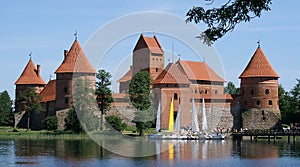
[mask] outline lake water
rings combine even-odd
[[[157,154],[145,157],[129,157],[116,154],[101,147],[92,140],[88,139],[73,140],[71,139],[0,139],[0,166],[6,167],[13,166],[59,166],[63,167],[74,166],[139,166],[186,166],[190,167],[195,166],[261,166],[265,167],[272,166],[300,166],[300,142],[288,144],[285,140],[277,140],[276,143],[261,140],[252,142],[248,140],[238,141],[229,139],[224,141],[163,141],[159,140],[151,141],[141,138],[145,141],[154,145],[148,145],[139,141],[138,150],[154,150]],[[139,154],[134,146],[126,143],[121,149],[131,155],[133,151]],[[103,145],[104,148],[110,149],[110,145]],[[120,143],[125,143],[121,141]]]

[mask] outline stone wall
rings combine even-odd
[[[134,117],[135,110],[131,107],[113,107],[108,111],[106,112],[106,116],[110,116],[112,115],[119,116],[123,121],[125,123],[130,126],[135,126],[135,122],[134,124],[132,121]]]
[[[278,112],[271,109],[263,108],[265,109],[249,109],[245,111],[242,112],[243,128],[252,129],[273,129],[278,128],[281,126],[280,115],[276,114]]]
[[[206,112],[206,116],[208,128],[210,130],[215,130],[216,128],[231,129],[232,129],[233,125],[233,116],[231,112],[230,107],[222,106],[208,106],[210,107],[205,107]],[[200,131],[202,128],[202,107],[196,107],[197,109],[198,115],[199,125]]]

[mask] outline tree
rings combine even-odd
[[[137,109],[133,122],[135,122],[138,131],[140,136],[143,136],[144,132],[144,130],[150,128],[152,124],[153,117],[152,116],[154,112],[153,111],[151,103],[149,96],[150,96],[151,86],[152,81],[149,73],[145,71],[140,71],[133,77],[129,85],[129,95],[132,105]]]
[[[245,22],[249,22],[253,19],[261,16],[263,11],[267,11],[271,10],[270,5],[272,4],[272,0],[228,0],[225,4],[218,8],[205,9],[204,7],[194,7],[189,10],[186,15],[187,17],[186,22],[194,22],[197,24],[202,22],[207,25],[207,29],[197,38],[203,39],[206,44],[210,45],[222,37],[228,32],[233,30],[238,23]],[[212,4],[214,0],[205,0],[207,1],[211,1]]]
[[[30,128],[30,120],[31,114],[35,113],[33,112],[38,112],[43,111],[43,109],[40,102],[41,98],[39,94],[35,92],[35,89],[33,88],[27,88],[27,89],[20,93],[19,98],[18,96],[17,102],[24,105],[24,110],[27,114],[27,130],[31,129]]]
[[[96,103],[96,98],[95,98],[93,86],[92,86],[90,81],[86,78],[77,78],[74,85],[74,91],[72,97],[73,95],[74,108],[79,119],[80,119],[82,126],[84,130],[90,131],[94,130],[98,128],[99,122],[96,114],[98,110],[98,107]]]
[[[291,112],[291,103],[290,105],[291,98],[289,94],[289,92],[285,91],[282,85],[280,84],[279,83],[278,91],[279,103],[279,107],[281,114],[281,119],[282,123],[287,124],[291,124],[289,123],[293,122],[293,116],[294,114],[292,110]]]
[[[290,92],[291,96],[290,104],[292,107],[291,106],[291,111],[294,112],[294,122],[300,122],[300,118],[298,117],[300,114],[300,79],[297,79],[297,83],[296,84],[292,89]]]
[[[226,94],[239,94],[240,92],[240,88],[236,88],[233,82],[228,82],[227,86],[224,88],[225,95]]]
[[[101,112],[101,124],[100,128],[102,129],[103,121],[104,120],[103,118],[106,111],[109,110],[112,100],[113,102],[112,93],[109,87],[111,84],[111,80],[110,82],[111,77],[112,77],[110,73],[102,69],[103,70],[99,70],[95,77],[99,80],[96,82],[96,98],[98,106]]]
[[[105,117],[106,121],[110,124],[111,127],[120,132],[126,129],[127,125],[126,123],[123,123],[121,118],[117,116],[109,116]]]
[[[73,107],[68,111],[67,116],[65,119],[65,123],[66,129],[64,130],[70,130],[78,133],[82,132],[82,127],[79,120],[74,107]]]
[[[13,126],[14,122],[14,118],[12,110],[12,101],[7,91],[4,91],[0,93],[0,126]]]

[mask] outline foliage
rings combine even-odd
[[[126,129],[127,128],[127,124],[122,122],[122,119],[120,117],[116,116],[106,116],[105,118],[108,123],[109,123],[111,127],[120,132]]]
[[[151,104],[149,97],[150,93],[152,80],[149,73],[145,71],[140,71],[133,77],[129,85],[129,96],[132,103],[135,108],[139,110],[145,110],[149,108]]]
[[[18,103],[24,105],[23,108],[28,114],[27,121],[27,129],[29,129],[30,123],[30,115],[36,112],[44,111],[42,107],[40,102],[41,98],[41,96],[37,93],[36,93],[34,88],[27,88],[27,89],[20,93],[20,94],[17,100]]]
[[[82,132],[82,127],[79,120],[74,108],[73,106],[68,112],[67,114],[68,114],[66,118],[65,119],[65,123],[66,129],[64,130],[70,130],[78,133]]]
[[[232,82],[228,82],[227,86],[224,88],[225,95],[226,94],[240,94],[240,89],[235,87],[234,83]]]
[[[152,81],[149,73],[145,71],[140,71],[133,77],[129,85],[129,95],[132,105],[138,110],[135,112],[135,116],[133,122],[137,123],[136,124],[137,130],[138,131],[140,136],[143,136],[144,132],[144,130],[149,128],[152,126],[154,117],[153,117],[155,112],[154,111],[152,107],[150,97],[151,85]]]
[[[110,109],[111,103],[113,100],[112,96],[112,92],[110,88],[109,87],[111,84],[111,80],[110,82],[111,77],[112,77],[110,73],[102,69],[103,70],[99,70],[95,77],[99,80],[96,82],[96,98],[98,106],[101,112],[101,125],[103,125],[103,117],[106,111]],[[102,129],[102,126],[101,127]]]
[[[278,92],[279,98],[279,106],[281,113],[281,118],[283,123],[288,124],[298,122],[300,121],[300,79],[296,79],[298,83],[294,86],[290,92],[285,91],[281,84],[280,86],[279,84]]]
[[[14,118],[12,110],[12,101],[7,91],[4,91],[0,93],[0,126],[13,126],[14,122]]]
[[[56,116],[49,116],[51,117],[47,117],[43,122],[45,123],[45,129],[48,130],[56,130],[58,127],[58,120]]]
[[[77,78],[74,85],[73,99],[74,103],[74,108],[81,122],[83,129],[88,131],[95,130],[98,128],[99,124],[98,118],[97,117],[95,113],[96,113],[98,108],[97,107],[96,100],[94,95],[94,91],[90,82],[87,78]]]
[[[296,84],[292,89],[290,92],[291,96],[291,101],[290,101],[292,108],[291,106],[291,111],[294,112],[295,116],[294,117],[294,122],[300,122],[300,117],[299,119],[300,113],[300,79],[297,79],[297,83]]]
[[[194,7],[188,11],[186,15],[187,17],[186,22],[194,22],[197,24],[203,22],[208,28],[198,37],[203,39],[206,44],[210,45],[222,37],[228,32],[233,30],[238,23],[245,22],[249,22],[253,19],[261,16],[263,11],[267,11],[271,10],[270,5],[272,4],[271,0],[228,0],[225,4],[218,8],[213,8],[205,10],[205,7]]]

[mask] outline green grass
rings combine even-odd
[[[67,131],[55,131],[39,130],[39,131],[23,129],[19,128],[15,128],[4,126],[0,126],[0,138],[32,138],[41,139],[43,138],[47,139],[47,138],[51,139],[58,138],[68,139],[79,138],[77,139],[85,138],[89,138],[88,135],[84,134],[78,134],[73,132]]]

